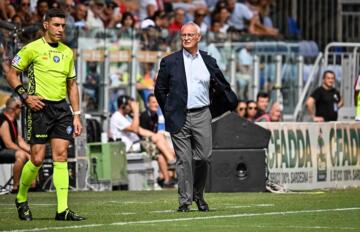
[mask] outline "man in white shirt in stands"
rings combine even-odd
[[[170,176],[167,170],[174,170],[176,163],[175,152],[169,145],[163,134],[153,132],[145,129],[139,126],[140,122],[139,118],[139,104],[126,95],[120,95],[117,101],[118,109],[111,117],[110,122],[110,137],[114,140],[120,140],[126,144],[126,152],[137,152],[141,151],[141,145],[149,154],[149,150],[153,150],[157,149],[161,155],[156,156],[161,174],[164,180],[164,187],[171,187]],[[140,137],[144,138],[146,139],[142,141]],[[156,149],[152,149],[153,146]]]

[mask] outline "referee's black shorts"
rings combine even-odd
[[[27,115],[27,132],[28,140],[30,144],[43,144],[47,143],[50,139],[54,138],[58,138],[68,140],[71,142],[73,141],[73,117],[69,105],[65,99],[57,102],[53,101],[43,100],[45,106],[42,110],[38,111],[33,111],[28,108]]]

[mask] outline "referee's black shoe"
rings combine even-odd
[[[15,203],[18,213],[19,219],[27,221],[32,221],[32,214],[27,201],[20,203],[19,204],[16,198]]]
[[[78,215],[74,212],[69,209],[66,209],[66,210],[60,213],[56,213],[55,220],[68,221],[80,221],[85,220],[85,218],[79,215]]]

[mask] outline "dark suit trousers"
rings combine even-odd
[[[172,133],[171,136],[177,158],[176,170],[178,179],[178,184],[179,204],[181,205],[186,204],[191,205],[194,198],[199,198],[203,197],[204,187],[205,187],[209,158],[212,152],[212,138],[211,121],[212,119],[210,111],[208,107],[195,112],[187,112],[185,124],[177,133]]]

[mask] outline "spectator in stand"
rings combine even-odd
[[[210,43],[214,43],[224,41],[226,40],[226,33],[223,33],[220,31],[222,26],[220,21],[212,20],[211,21],[210,30],[208,31],[207,36],[207,41]]]
[[[49,8],[49,4],[47,0],[38,0],[37,3],[36,8],[36,12],[33,14],[32,19],[32,23],[39,23],[41,24],[43,20],[44,15],[48,12]]]
[[[0,3],[0,19],[3,20],[7,20],[5,21],[11,20],[11,19],[16,13],[16,11],[13,5],[12,5],[10,0],[1,0]]]
[[[158,10],[157,3],[157,1],[155,0],[140,0],[139,3],[139,17],[140,21],[144,20],[145,19],[153,16],[156,10]]]
[[[113,1],[106,1],[106,5],[104,11],[105,18],[105,22],[106,28],[115,28],[119,26],[120,26],[121,18],[121,14],[119,10],[118,12],[117,4]]]
[[[174,11],[174,17],[173,21],[169,26],[168,28],[169,32],[173,33],[176,32],[180,32],[182,26],[185,22],[185,13],[184,9],[180,8],[176,8]]]
[[[257,122],[277,122],[281,121],[282,115],[282,107],[280,103],[279,102],[275,102],[271,107],[270,112],[264,114],[255,120]]]
[[[226,0],[228,10],[230,11],[231,15],[230,14],[229,24],[233,31],[239,32],[241,33],[246,32],[255,35],[269,35],[274,36],[278,34],[278,30],[273,28],[266,27],[261,23],[257,14],[250,10],[248,6],[242,3],[236,2],[236,0]]]
[[[205,7],[198,7],[200,8],[196,8],[194,14],[194,23],[195,23],[200,27],[200,31],[202,35],[206,34],[207,30],[208,30],[208,26],[205,22],[205,18],[207,15],[207,8]]]
[[[258,109],[257,106],[256,102],[252,100],[249,100],[248,102],[247,100],[246,116],[245,114],[246,119],[252,122],[254,122],[256,118],[257,110]]]
[[[86,24],[90,29],[92,28],[96,28],[101,29],[105,28],[106,15],[104,14],[105,4],[105,0],[93,0],[90,4],[90,6],[87,12]]]
[[[71,48],[74,48],[75,44],[76,44],[74,40],[78,38],[75,38],[75,20],[73,16],[72,17],[73,10],[74,12],[73,8],[75,5],[74,1],[72,0],[59,0],[60,8],[65,12],[66,16],[65,20],[66,26],[64,32],[64,37],[63,42]]]
[[[6,102],[6,107],[4,112],[0,114],[0,159],[6,162],[14,162],[13,171],[13,185],[12,192],[17,193],[21,173],[24,165],[26,161],[30,159],[30,146],[25,141],[22,137],[18,130],[17,124],[17,120],[21,113],[21,101],[16,97],[10,97]]]
[[[124,12],[122,16],[121,22],[121,26],[118,33],[118,38],[121,39],[125,39],[134,38],[132,37],[136,34],[134,33],[135,27],[135,20],[134,15],[130,12]]]
[[[270,4],[269,0],[246,0],[246,4],[251,11],[252,11],[255,18],[255,25],[253,34],[259,35],[262,36],[278,36],[279,33],[278,29],[274,28],[273,27],[271,19],[266,15],[268,11],[269,5]],[[265,24],[266,22],[267,26]]]
[[[140,117],[139,112],[139,103],[133,100],[129,96],[122,95],[118,97],[117,103],[118,105],[118,110],[111,116],[110,123],[110,130],[111,134],[110,137],[115,141],[118,139],[120,139],[125,143],[127,152],[136,152],[140,151],[140,143],[145,149],[152,146],[150,144],[155,144],[157,148],[167,161],[169,168],[174,169],[176,162],[175,153],[173,149],[169,145],[165,138],[162,134],[152,132],[152,131],[142,128],[139,121]],[[139,136],[140,136],[146,140],[141,141]]]
[[[245,101],[239,100],[238,103],[236,110],[236,112],[238,115],[239,116],[243,118],[245,118],[246,114],[247,107],[247,103]]]
[[[213,22],[215,21],[221,23],[219,31],[224,34],[226,34],[229,27],[228,21],[230,16],[230,13],[225,2],[221,1],[219,1],[216,6],[213,12],[211,17]]]
[[[32,16],[30,12],[30,0],[21,0],[19,6],[17,8],[16,14],[20,16],[21,17],[22,25],[25,26],[30,25],[30,24],[32,20]]]
[[[147,110],[144,111],[140,116],[140,127],[146,129],[155,133],[158,133],[158,114],[157,114],[159,106],[154,94],[150,94],[147,99]],[[158,180],[158,184],[162,187],[171,185],[174,181],[175,180],[170,178],[174,176],[174,175],[173,171],[168,171],[168,166],[166,160],[164,156],[161,155],[156,157],[159,166],[160,172],[160,176]]]
[[[334,88],[335,80],[335,72],[328,70],[323,73],[323,82],[321,86],[315,89],[315,90],[309,97],[306,102],[307,109],[314,122],[319,122],[336,121],[338,117],[338,111],[343,105],[343,100],[340,95],[339,91]],[[315,110],[313,109],[315,105]]]
[[[259,92],[257,95],[257,101],[256,99],[258,110],[256,117],[257,118],[258,118],[267,112],[267,109],[270,101],[270,97],[268,93],[264,92]]]
[[[74,16],[75,24],[74,24],[76,27],[77,28],[86,30],[87,28],[86,23],[88,7],[84,4],[82,3],[78,3],[77,5],[76,3],[75,10],[73,16]]]

